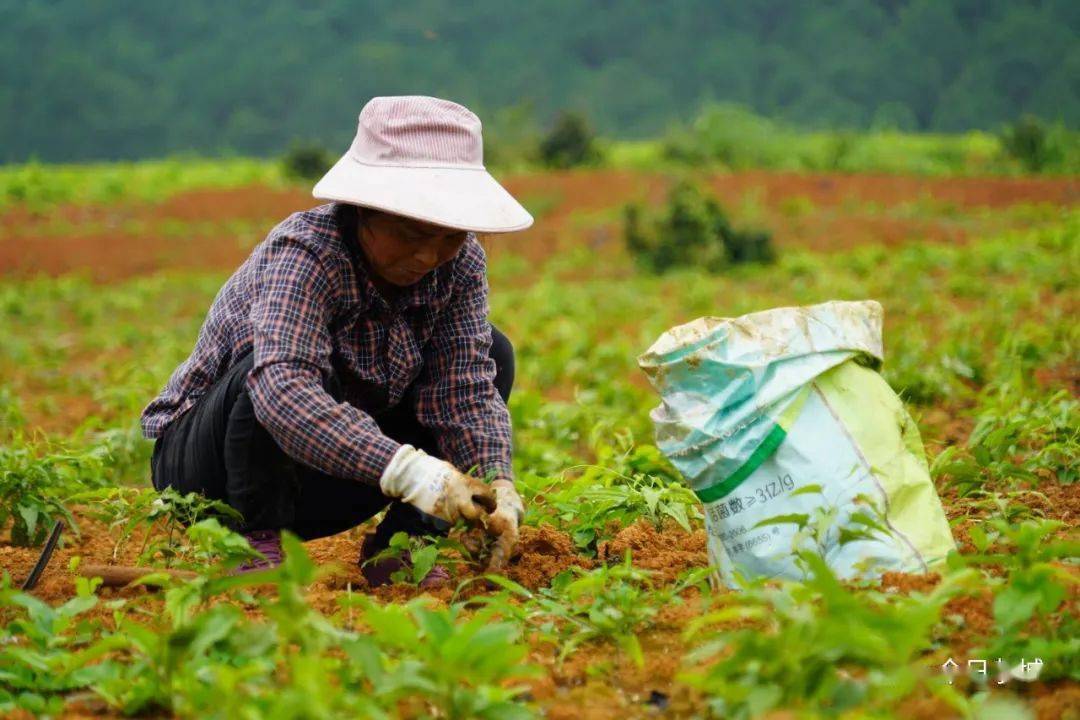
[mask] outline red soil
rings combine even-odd
[[[0,214],[0,274],[20,276],[82,272],[104,282],[167,269],[226,271],[235,268],[261,236],[289,213],[319,204],[303,189],[275,190],[258,186],[234,189],[190,191],[160,203],[88,207],[64,206],[40,216],[18,206]],[[951,216],[952,209],[1000,209],[1027,202],[1069,206],[1080,200],[1080,180],[1051,178],[921,178],[894,176],[744,172],[710,176],[710,184],[738,221],[746,200],[760,207],[761,216],[746,221],[771,228],[781,246],[801,246],[830,251],[870,242],[893,244],[914,240],[961,242],[969,230]],[[527,205],[538,208],[537,222],[531,229],[506,237],[487,236],[485,243],[493,257],[508,252],[536,261],[583,242],[598,248],[618,248],[618,209],[632,200],[659,201],[670,179],[664,174],[611,170],[532,174],[505,178],[506,187]],[[200,223],[200,231],[181,238],[145,231],[124,231],[124,227],[150,227],[162,223]],[[881,208],[921,202],[930,208],[913,217],[884,213]],[[253,224],[259,237],[238,242],[231,222],[240,220]],[[57,232],[46,225],[60,220],[74,227],[71,232]]]
[[[238,244],[227,223],[241,219],[267,230],[287,214],[317,204],[305,190],[281,191],[255,187],[186,193],[159,204],[59,208],[43,218],[16,207],[0,215],[0,277],[84,272],[103,282],[166,269],[231,270],[251,249]],[[1020,203],[1075,204],[1080,198],[1080,181],[1073,179],[934,179],[888,176],[807,175],[755,171],[712,176],[709,183],[734,216],[749,197],[781,245],[836,250],[867,242],[891,244],[913,240],[962,241],[969,231],[949,217],[949,209],[1001,209]],[[687,621],[701,612],[700,599],[691,593],[686,604],[663,609],[655,626],[640,636],[647,660],[641,670],[606,643],[586,646],[562,664],[555,662],[558,649],[542,643],[532,644],[530,658],[549,672],[532,683],[531,693],[550,718],[682,717],[700,713],[701,703],[685,685],[673,682],[687,645],[681,637]],[[513,236],[484,238],[491,255],[514,253],[536,262],[584,241],[598,248],[618,248],[617,214],[603,214],[633,199],[659,200],[668,181],[663,175],[606,170],[508,177],[506,187],[526,204],[546,208],[532,229]],[[645,522],[621,530],[600,548],[598,561],[576,554],[571,538],[551,527],[523,528],[519,547],[505,572],[509,578],[533,590],[547,585],[555,574],[570,567],[617,561],[630,549],[635,566],[653,570],[658,582],[671,582],[682,570],[707,564],[704,532],[685,533],[671,527],[660,533]],[[309,600],[319,611],[334,613],[343,594],[369,592],[383,600],[407,600],[417,595],[415,588],[400,584],[370,591],[355,564],[363,528],[306,544],[315,561],[331,569],[310,588]],[[34,594],[60,603],[75,591],[67,563],[77,554],[86,562],[133,564],[138,547],[131,543],[115,558],[107,527],[83,518],[80,538],[69,532]],[[993,631],[991,601],[989,593],[951,600],[946,613],[963,618],[949,638],[948,648],[959,654],[981,642]],[[1026,687],[1038,718],[1075,717],[1080,701],[1080,685],[1060,682]],[[1070,488],[1042,482],[1040,493],[1022,498],[1032,509],[1076,527],[1080,498]],[[927,437],[949,444],[964,441],[971,432],[969,414],[940,406],[926,411]],[[0,541],[0,567],[21,582],[38,556],[39,549],[16,548]],[[199,222],[201,230],[182,240],[162,234],[121,232],[127,222]],[[1066,365],[1038,370],[1037,382],[1077,392],[1077,367]],[[929,591],[938,577],[889,574],[881,587],[902,593]],[[939,703],[913,699],[902,708],[909,717],[948,717]],[[951,517],[967,517],[972,509],[951,491],[941,493]],[[57,218],[94,230],[55,233],[45,226]],[[895,207],[904,203],[926,205],[917,213],[883,213],[868,206]],[[668,711],[660,712],[646,702],[653,690],[667,696]],[[142,596],[142,591],[102,589],[103,598]],[[953,529],[963,548],[967,545],[968,518]],[[481,568],[466,565],[455,574],[460,578],[476,577]],[[451,600],[453,587],[430,593],[441,602]],[[93,611],[105,620],[111,612],[100,607]],[[478,582],[466,594],[486,592]]]
[[[700,714],[704,702],[698,693],[675,679],[683,669],[682,657],[694,642],[683,637],[687,623],[704,612],[706,599],[690,588],[680,603],[661,608],[652,625],[639,634],[646,660],[641,668],[606,642],[587,643],[564,661],[558,661],[559,648],[537,638],[531,638],[529,661],[540,665],[546,673],[529,682],[531,699],[551,718],[585,718],[692,717]],[[629,548],[636,566],[653,570],[656,582],[668,583],[682,570],[706,565],[704,532],[686,533],[670,525],[661,532],[645,521],[623,529],[602,546],[599,561],[618,561]],[[398,584],[370,590],[355,564],[365,525],[335,536],[306,543],[308,552],[327,572],[308,590],[308,602],[327,615],[340,610],[339,600],[349,593],[369,593],[384,601],[406,601],[418,595],[416,588]],[[74,584],[68,565],[74,555],[81,556],[84,563],[134,564],[138,542],[127,544],[114,560],[113,543],[105,526],[85,518],[80,521],[82,536],[67,533],[65,546],[58,550],[34,594],[56,604],[74,595]],[[506,576],[534,590],[547,585],[557,572],[573,566],[590,567],[595,562],[576,553],[571,538],[549,526],[522,528],[520,547],[511,559]],[[953,599],[944,615],[957,618],[946,644],[950,653],[959,657],[993,633],[990,589],[982,593]],[[1080,693],[1075,682],[1035,683],[1012,691],[1027,694],[1039,718],[1066,717]],[[38,548],[17,548],[0,541],[0,565],[17,583],[25,577],[38,554]],[[900,593],[927,592],[939,582],[938,576],[889,573],[880,580],[882,589]],[[159,609],[160,596],[140,589],[99,589],[101,597],[139,599],[151,615]],[[904,717],[927,717],[943,707],[913,696],[903,703]],[[455,571],[457,581],[475,576],[482,571],[482,558]],[[453,599],[454,587],[444,587],[428,594],[442,604]],[[95,703],[82,709],[96,717],[116,717]],[[90,612],[89,616],[108,622],[112,611],[102,605]],[[486,592],[481,583],[473,583],[467,595]],[[258,614],[257,607],[245,607],[245,613]],[[68,717],[81,717],[75,707]]]

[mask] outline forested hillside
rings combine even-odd
[[[923,130],[995,129],[1025,112],[1073,126],[1080,122],[1080,4],[1073,0],[843,0],[826,2],[681,0],[673,3],[648,0],[497,2],[493,0],[380,2],[276,0],[172,3],[120,0],[109,2],[0,0],[0,161],[134,158],[180,152],[275,154],[299,137],[341,148],[351,135],[356,112],[372,95],[422,93],[457,99],[497,123],[496,109],[521,105],[520,112],[501,117],[526,117],[543,127],[563,107],[581,110],[607,135],[627,137],[657,134],[675,120],[690,118],[704,100],[739,102],[760,113],[808,127],[892,127]]]

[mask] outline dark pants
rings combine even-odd
[[[377,485],[330,476],[301,464],[289,457],[256,419],[245,382],[254,360],[250,353],[236,362],[191,409],[172,423],[155,443],[151,464],[153,486],[160,491],[169,486],[184,494],[194,491],[213,499],[223,500],[245,517],[238,530],[288,529],[304,539],[322,538],[354,527],[391,505],[376,532],[376,543],[383,546],[398,530],[413,535],[446,534],[448,524],[383,495]],[[381,430],[391,438],[440,456],[433,434],[418,423],[414,413],[414,391],[410,388],[397,406],[375,418]],[[505,402],[509,397],[514,375],[514,351],[508,339],[493,327],[493,342],[490,354],[498,366],[494,385]],[[342,401],[340,385],[333,376],[323,386],[337,400]]]

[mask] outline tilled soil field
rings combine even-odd
[[[1006,211],[1017,206],[1065,207],[1080,202],[1080,183],[1076,179],[986,178],[916,178],[889,176],[817,175],[753,171],[710,176],[707,181],[736,219],[771,228],[780,247],[798,247],[829,252],[864,244],[869,238],[889,246],[910,241],[959,242],[990,227],[1025,226],[1025,214],[1011,218]],[[218,270],[234,268],[274,225],[289,214],[318,204],[305,189],[287,191],[251,187],[187,192],[157,204],[123,204],[109,207],[63,206],[37,214],[16,207],[0,214],[0,274],[23,277],[41,274],[85,273],[104,282],[162,270]],[[538,217],[532,228],[505,238],[489,238],[485,244],[494,258],[507,252],[537,262],[582,243],[607,251],[621,249],[619,208],[631,201],[659,202],[671,180],[666,175],[606,170],[553,173],[506,178],[506,187]]]
[[[621,208],[628,201],[660,202],[671,179],[665,175],[602,170],[511,177],[506,186],[537,215],[535,227],[514,236],[483,238],[493,270],[493,317],[515,342],[519,365],[514,393],[515,444],[530,515],[504,577],[537,596],[574,567],[585,573],[619,565],[627,553],[655,591],[673,587],[688,573],[707,566],[706,534],[698,517],[686,529],[641,505],[623,514],[586,495],[563,498],[563,488],[610,477],[630,495],[644,476],[630,464],[628,444],[651,441],[647,409],[657,401],[634,366],[634,358],[662,329],[704,313],[735,314],[777,305],[873,296],[886,305],[886,377],[910,404],[926,445],[935,480],[962,556],[998,551],[978,586],[949,599],[929,631],[910,680],[887,712],[905,719],[963,717],[933,686],[945,657],[966,658],[1003,636],[1047,639],[1024,647],[1066,648],[1079,610],[1075,553],[1060,545],[1075,538],[1080,511],[1076,472],[1079,362],[1076,352],[1076,215],[1080,184],[1076,179],[950,179],[745,172],[705,177],[735,222],[772,230],[781,262],[725,277],[642,278],[626,260],[621,235]],[[132,435],[138,413],[186,354],[219,283],[286,214],[316,204],[306,192],[248,188],[181,193],[161,203],[86,207],[64,206],[39,214],[16,206],[0,214],[0,318],[9,341],[0,355],[0,421],[9,478],[34,466],[31,457],[57,458],[39,466],[57,482],[146,487],[146,445]],[[561,646],[530,624],[526,661],[541,667],[520,699],[548,718],[707,717],[720,690],[687,681],[688,657],[705,636],[694,620],[723,606],[732,593],[694,583],[633,627],[645,662],[639,664],[611,637],[594,638],[560,660]],[[422,594],[409,583],[369,589],[355,562],[367,525],[304,545],[324,573],[305,590],[306,605],[341,622],[342,599],[363,594],[386,603],[404,603]],[[136,564],[142,530],[127,542],[75,501],[79,533],[69,530],[32,596],[57,606],[75,597],[77,564]],[[963,697],[1001,700],[995,711],[1042,719],[1076,717],[1080,694],[1065,653],[1047,679],[996,686],[960,676],[955,687]],[[165,617],[163,593],[141,588],[99,588],[100,602],[83,617],[109,627],[120,604],[142,619]],[[1018,628],[1004,622],[1005,589],[1021,587],[1035,567],[1063,589],[1040,597],[1049,607]],[[481,601],[498,590],[482,581],[480,560],[456,566],[452,585],[428,593],[437,605]],[[943,584],[943,574],[887,574],[869,590],[886,597],[926,597]],[[1016,528],[1047,522],[1041,546],[987,545],[986,528],[1001,520]],[[1,524],[0,567],[17,583],[27,576],[41,548],[15,546]],[[98,695],[80,691],[65,708],[65,717],[119,717],[121,712]],[[769,681],[800,700],[770,709],[764,717],[788,718],[821,706],[786,686],[781,672]],[[720,628],[798,632],[746,616],[720,622]],[[874,673],[847,659],[837,677],[844,681]],[[747,657],[747,688],[766,677],[757,657]],[[275,592],[270,585],[241,605],[246,615],[260,616],[257,598]],[[843,717],[860,717],[872,708],[857,704]],[[0,628],[17,608],[0,606]],[[106,435],[109,452],[93,455]],[[749,643],[732,639],[734,653]]]
[[[557,645],[538,641],[530,647],[529,660],[543,667],[546,674],[531,683],[529,696],[544,709],[545,717],[603,719],[699,716],[703,702],[702,695],[677,682],[683,656],[693,645],[685,635],[688,624],[707,610],[697,589],[685,591],[681,603],[662,608],[652,626],[640,636],[645,662],[641,668],[606,645],[588,646],[561,662]],[[659,530],[649,522],[640,521],[617,532],[613,539],[602,544],[597,559],[581,556],[568,535],[549,526],[523,527],[520,543],[504,576],[535,592],[547,586],[557,574],[571,567],[591,568],[602,562],[617,562],[629,549],[635,566],[652,571],[657,584],[672,582],[683,572],[708,565],[704,530],[687,533],[671,523]],[[422,594],[416,588],[399,583],[370,590],[356,563],[363,534],[371,528],[367,524],[346,533],[307,543],[308,553],[327,572],[311,586],[305,600],[314,608],[329,615],[338,610],[338,600],[344,593],[366,593],[384,602],[405,602]],[[33,595],[58,605],[72,598],[76,574],[67,569],[76,556],[83,564],[134,565],[138,549],[130,544],[116,554],[112,533],[100,523],[82,518],[80,535],[58,550]],[[989,590],[980,596],[956,598],[947,605],[947,614],[959,619],[943,641],[952,655],[961,657],[993,630],[992,596]],[[1034,685],[1023,689],[1038,720],[1058,720],[1075,711],[1080,701],[1080,685],[1068,680]],[[929,592],[940,582],[939,574],[915,575],[888,573],[882,578],[879,589],[894,593]],[[37,558],[37,551],[0,544],[0,566],[17,580],[26,577]],[[899,709],[901,717],[926,718],[954,717],[953,711],[938,699],[911,697]],[[101,600],[122,599],[140,603],[148,613],[160,612],[161,595],[141,588],[100,588]],[[1047,515],[1075,526],[1080,518],[1080,500],[1075,493],[1061,493],[1060,502],[1049,502]],[[441,602],[462,601],[485,593],[482,581],[456,592],[453,584],[423,593]],[[478,563],[456,569],[455,582],[482,578],[484,568]],[[92,717],[114,717],[103,704],[86,700],[78,709]],[[1069,598],[1070,613],[1080,611],[1080,593]],[[105,620],[112,611],[101,606],[100,617]],[[598,665],[605,668],[601,674],[593,671]]]

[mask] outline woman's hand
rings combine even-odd
[[[482,524],[497,507],[495,491],[483,482],[460,472],[452,465],[405,443],[395,454],[385,469],[380,479],[380,488],[384,494],[411,504],[426,513],[452,523],[462,518],[471,524]]]
[[[524,520],[524,508],[523,503],[512,481],[500,479],[491,483],[491,487],[494,491],[496,503],[496,508],[491,516],[504,515],[512,519],[515,528]]]
[[[518,542],[518,528],[524,517],[524,508],[523,503],[512,482],[505,480],[496,480],[490,485],[494,490],[496,502],[496,509],[486,520],[488,532],[496,538],[487,572],[499,572],[504,568]]]

